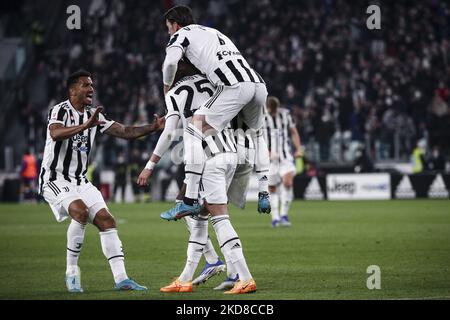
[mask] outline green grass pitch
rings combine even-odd
[[[80,263],[85,294],[67,294],[64,281],[67,222],[57,223],[47,205],[0,205],[0,299],[261,299],[373,299],[450,298],[450,200],[414,200],[410,201],[311,202],[295,201],[291,208],[292,227],[272,229],[269,216],[256,213],[256,203],[250,203],[245,211],[231,208],[231,220],[242,241],[247,262],[258,286],[258,291],[252,295],[229,296],[212,289],[224,279],[224,274],[214,277],[191,293],[177,294],[161,294],[159,289],[181,273],[185,260],[188,233],[183,221],[167,222],[159,219],[159,213],[171,207],[171,203],[162,203],[109,205],[118,222],[119,233],[125,249],[127,273],[133,278],[150,288],[148,292],[117,292],[113,290],[113,281],[109,266],[101,251],[98,232],[94,226],[88,226]],[[369,265],[378,265],[381,270],[381,290],[369,290],[366,286]],[[218,245],[211,225],[210,234],[217,249]],[[200,272],[204,264],[203,258],[196,273]]]

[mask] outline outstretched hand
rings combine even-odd
[[[300,158],[304,156],[303,150],[301,149],[297,150],[294,154],[294,158]]]
[[[143,169],[139,176],[137,180],[137,184],[142,187],[144,187],[148,184],[148,180],[151,175],[153,171],[154,170],[144,169]]]
[[[90,117],[88,121],[84,123],[85,129],[87,129],[106,123],[103,121],[99,121],[99,113],[103,111],[103,107],[102,106],[98,106],[94,112],[94,114]]]
[[[159,131],[164,129],[165,125],[165,117],[159,117],[156,113],[154,116],[154,121],[152,122],[153,130],[155,131]]]

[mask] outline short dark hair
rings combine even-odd
[[[67,77],[66,86],[67,90],[69,90],[74,84],[78,83],[80,77],[91,77],[91,73],[85,70],[79,70],[69,75],[68,79]]]
[[[176,74],[174,79],[173,84],[177,83],[178,81],[187,76],[191,76],[196,75],[201,73],[195,66],[182,60],[178,61],[178,66]]]
[[[183,27],[191,24],[195,24],[195,20],[193,16],[192,10],[188,6],[178,5],[179,6],[175,6],[167,11],[164,15],[165,19],[172,23],[176,22],[181,26]]]

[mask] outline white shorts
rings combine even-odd
[[[59,180],[60,181],[47,182],[43,187],[43,196],[45,200],[49,205],[54,214],[57,221],[61,222],[69,217],[68,209],[71,203],[76,200],[82,200],[89,210],[89,222],[93,222],[96,214],[102,209],[107,207],[102,195],[98,189],[89,182],[89,183],[78,186],[68,182]]]
[[[296,168],[293,162],[293,161],[286,160],[282,160],[281,162],[277,161],[271,162],[269,172],[269,186],[275,186],[281,183],[282,181],[282,177],[289,173],[296,173]]]
[[[206,161],[200,184],[200,198],[207,201],[210,204],[227,204],[228,202],[227,192],[232,180],[236,169],[237,161],[237,153],[222,153],[210,158]]]
[[[208,100],[197,110],[195,114],[206,116],[206,122],[217,131],[222,131],[228,124],[242,109],[243,115],[243,119],[249,128],[257,130],[263,126],[264,120],[264,110],[268,93],[265,84],[261,83],[242,82],[231,86],[218,86],[216,91],[212,97]]]
[[[244,209],[245,207],[247,195],[251,174],[253,170],[253,164],[238,164],[234,175],[228,190],[228,195],[229,201],[238,207]]]

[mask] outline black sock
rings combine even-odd
[[[185,197],[184,196],[183,201],[184,203],[188,205],[192,206],[198,202],[197,199],[193,199]]]

